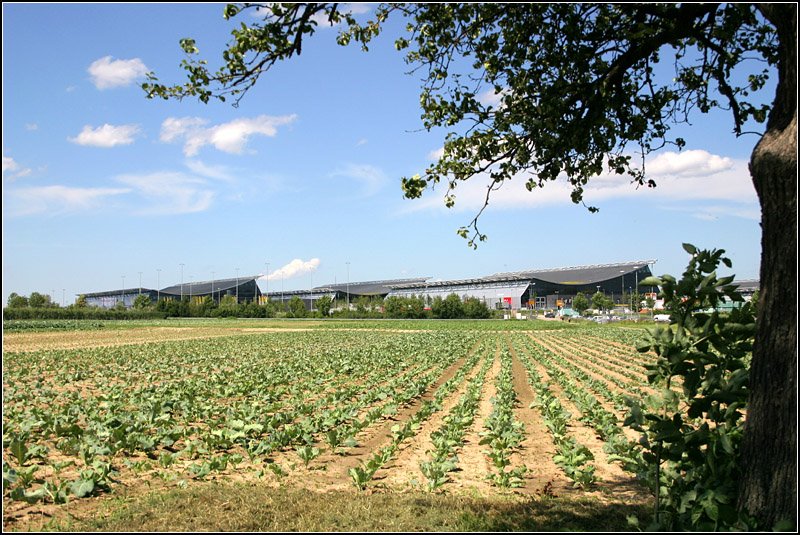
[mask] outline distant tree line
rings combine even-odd
[[[4,320],[21,319],[135,319],[183,317],[299,318],[327,317],[344,318],[459,319],[463,318],[484,319],[492,317],[493,313],[483,302],[475,298],[461,299],[456,293],[443,298],[426,299],[417,296],[388,298],[360,296],[352,301],[336,300],[327,295],[314,300],[314,311],[309,311],[301,298],[294,296],[286,302],[270,301],[261,304],[254,302],[238,303],[234,296],[225,296],[218,302],[209,296],[178,299],[164,298],[154,302],[149,295],[143,294],[136,297],[131,308],[125,307],[121,301],[111,309],[89,306],[85,297],[81,294],[74,304],[64,307],[54,303],[49,295],[34,292],[28,297],[12,293],[3,312]]]

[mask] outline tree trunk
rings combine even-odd
[[[759,529],[771,529],[776,522],[789,520],[797,526],[797,170],[797,72],[796,68],[797,18],[796,4],[759,5],[765,17],[776,26],[781,46],[778,87],[765,134],[754,150],[750,163],[750,170],[762,209],[762,252],[760,272],[760,297],[757,332],[750,374],[750,395],[741,454],[742,476],[739,493],[739,508],[754,516],[759,522]]]

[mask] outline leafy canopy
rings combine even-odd
[[[339,25],[338,44],[360,43],[363,49],[381,32],[390,15],[407,18],[406,35],[396,38],[395,45],[422,80],[420,100],[424,128],[447,128],[442,157],[421,174],[401,179],[405,197],[418,199],[427,188],[446,182],[445,205],[454,206],[458,183],[478,177],[487,181],[485,204],[469,225],[457,231],[473,247],[486,238],[476,224],[492,193],[510,179],[524,180],[528,191],[543,187],[546,183],[564,177],[572,187],[571,201],[583,204],[584,188],[591,178],[605,172],[629,176],[636,186],[656,186],[645,174],[644,156],[670,143],[682,148],[684,140],[668,138],[670,125],[686,121],[693,109],[704,113],[718,106],[732,112],[734,133],[741,134],[748,120],[765,121],[769,106],[754,104],[753,93],[763,88],[778,55],[775,30],[758,15],[757,6],[746,4],[597,4],[567,3],[529,4],[473,3],[379,4],[368,22],[360,23],[338,4],[275,4],[228,4],[223,15],[228,19],[255,10],[262,20],[240,24],[222,56],[224,63],[215,73],[197,55],[199,51],[193,38],[180,41],[188,58],[181,63],[189,78],[185,85],[162,85],[153,72],[143,87],[150,99],[195,97],[202,101],[235,97],[235,106],[256,81],[276,63],[300,54],[305,39],[313,35],[321,24]],[[751,58],[761,65],[739,84],[731,74],[736,66]],[[662,59],[674,72],[670,77],[656,75]]]

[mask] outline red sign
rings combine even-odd
[[[503,297],[503,300],[504,302],[509,304],[509,306],[512,302],[512,298],[510,297]]]

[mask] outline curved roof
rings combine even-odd
[[[609,280],[623,275],[632,274],[647,266],[654,264],[656,260],[640,260],[627,262],[547,269],[500,273],[484,277],[484,280],[506,280],[535,279],[561,285],[586,285]]]
[[[171,295],[183,295],[187,296],[192,295],[210,295],[211,293],[224,292],[257,280],[260,276],[244,276],[238,278],[207,281],[188,282],[171,286],[160,290],[160,293]]]

